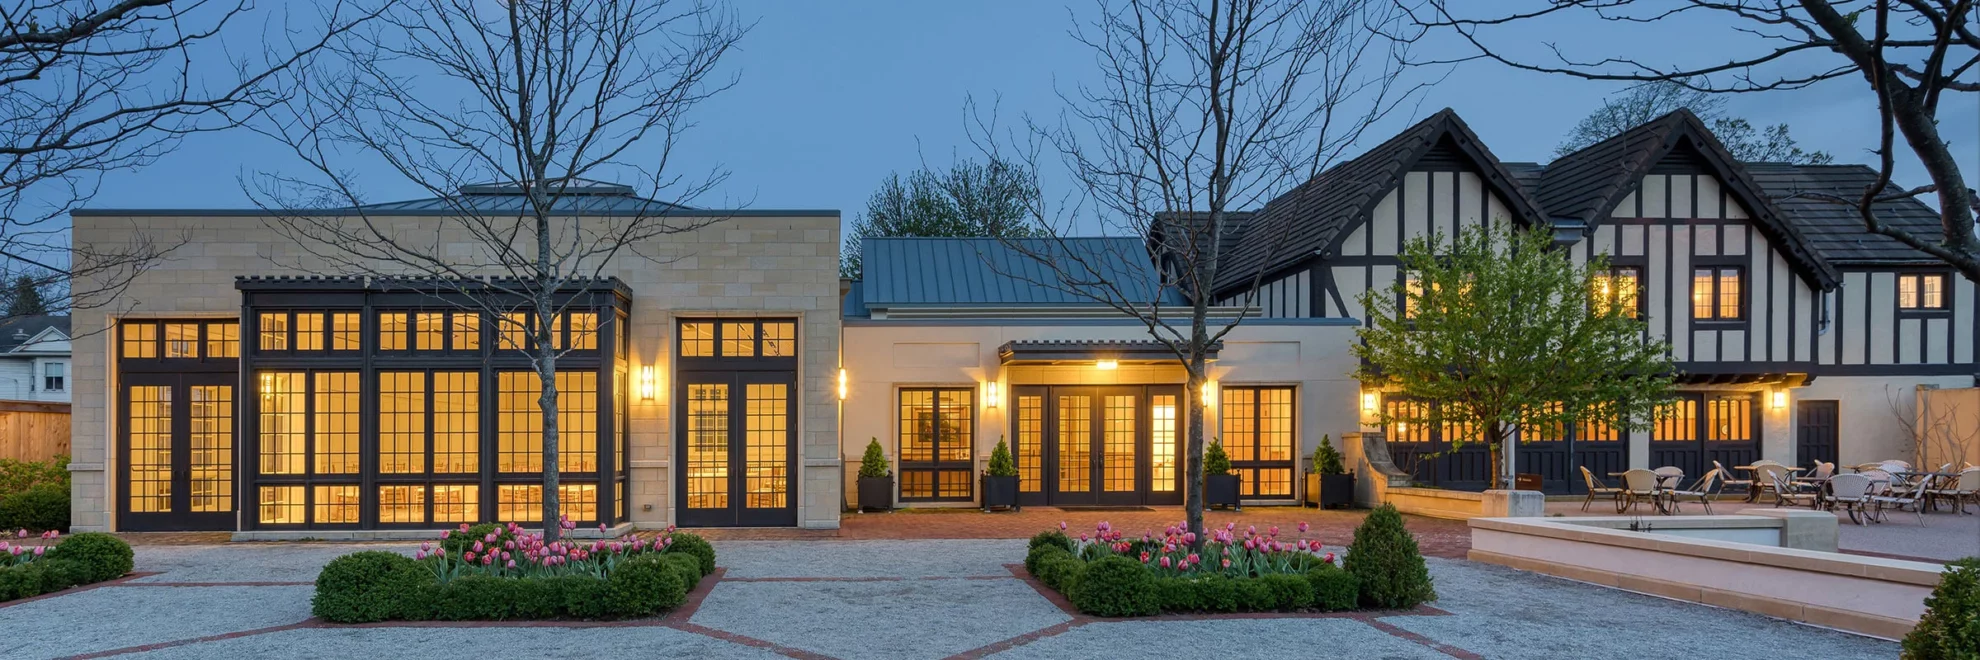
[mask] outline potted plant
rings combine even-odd
[[[1354,476],[1346,472],[1341,453],[1332,446],[1330,436],[1324,436],[1312,457],[1312,471],[1306,475],[1306,487],[1307,499],[1322,508],[1352,504],[1354,495]]]
[[[981,491],[983,508],[987,512],[993,507],[1007,507],[1014,511],[1022,509],[1018,503],[1019,478],[1015,464],[1004,438],[1000,438],[999,442],[994,448],[987,468],[982,477]]]
[[[894,489],[893,476],[883,450],[877,439],[873,437],[865,450],[859,472],[859,506],[861,510],[871,509],[888,510],[892,508]]]
[[[1239,500],[1239,476],[1231,472],[1231,464],[1228,456],[1221,446],[1220,439],[1213,439],[1204,456],[1204,485],[1203,502],[1205,507],[1225,506],[1241,510]]]

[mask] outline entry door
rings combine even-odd
[[[194,531],[235,529],[234,455],[237,424],[233,374],[128,374],[120,388],[118,454],[120,467],[118,486],[119,528],[128,531]]]
[[[795,472],[795,376],[787,372],[685,373],[680,374],[675,400],[678,404],[676,468],[677,523],[689,527],[736,526],[795,526],[796,504],[790,485]]]
[[[1797,460],[1805,465],[1814,461],[1836,462],[1839,455],[1838,402],[1833,400],[1810,400],[1797,402]]]
[[[1054,387],[1020,392],[1017,424],[1021,454],[1043,444],[1042,503],[1058,506],[1119,506],[1180,502],[1179,393],[1178,388],[1129,386],[1125,387]],[[1020,455],[1021,478],[1027,461]],[[1042,424],[1031,422],[1034,415],[1042,416]],[[1042,435],[1043,443],[1032,440]]]

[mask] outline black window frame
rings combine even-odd
[[[1634,304],[1630,315],[1633,320],[1648,322],[1648,309],[1647,305],[1648,289],[1646,277],[1647,269],[1646,264],[1635,262],[1612,262],[1607,270],[1599,275],[1607,278],[1611,285],[1626,271],[1633,275],[1634,287]],[[1611,306],[1615,305],[1619,299],[1620,289],[1614,289],[1607,300],[1603,302]]]
[[[1262,495],[1258,493],[1257,484],[1246,482],[1239,487],[1243,499],[1266,500],[1279,500],[1294,499],[1301,494],[1299,463],[1302,451],[1301,429],[1299,425],[1300,388],[1293,385],[1239,384],[1235,385],[1220,385],[1217,389],[1217,407],[1218,435],[1224,439],[1226,454],[1234,456],[1228,443],[1228,432],[1223,428],[1227,422],[1226,411],[1233,392],[1248,391],[1252,393],[1251,460],[1231,460],[1232,470],[1287,469],[1290,476],[1288,492],[1283,495]],[[1262,418],[1258,394],[1269,390],[1283,390],[1288,393],[1289,455],[1287,459],[1279,461],[1261,459],[1263,446],[1259,438],[1260,422]]]
[[[1747,267],[1741,263],[1699,259],[1691,263],[1691,272],[1688,277],[1692,296],[1686,299],[1685,304],[1690,305],[1690,317],[1694,324],[1718,328],[1744,326],[1752,316],[1751,305],[1752,295]],[[1698,316],[1696,307],[1697,283],[1696,278],[1697,270],[1712,270],[1711,309],[1714,315],[1704,318]],[[1720,296],[1728,271],[1732,272],[1739,286],[1737,306],[1738,317],[1722,316],[1723,306]]]
[[[903,502],[974,502],[975,490],[975,443],[977,432],[979,398],[975,386],[917,386],[897,388],[894,415],[896,422],[895,438],[896,478],[899,500]],[[932,408],[935,414],[930,442],[933,461],[907,461],[905,450],[905,428],[900,425],[909,392],[925,392],[930,394]],[[967,420],[963,427],[968,436],[967,459],[963,461],[943,460],[945,434],[941,433],[941,396],[945,391],[967,394]],[[907,493],[905,474],[911,471],[929,473],[932,496],[911,498]],[[943,496],[940,479],[944,472],[962,472],[969,476],[964,480],[968,485],[963,495]]]
[[[1898,315],[1907,318],[1949,316],[1953,311],[1953,281],[1950,275],[1942,271],[1897,272],[1893,285],[1893,303]],[[1924,284],[1927,278],[1939,280],[1939,304],[1935,306],[1926,306]],[[1906,307],[1903,294],[1905,279],[1915,279],[1915,304]]]

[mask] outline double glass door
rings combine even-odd
[[[1020,468],[1020,496],[1026,503],[1059,506],[1112,506],[1181,503],[1178,421],[1181,388],[1172,386],[1055,386],[1015,388],[1014,426],[1018,436],[1017,462]]]
[[[119,472],[118,491],[119,530],[136,531],[234,530],[234,454],[236,445],[235,376],[231,374],[127,374],[119,388],[119,409],[122,417],[118,440]]]
[[[676,391],[677,414],[676,493],[678,525],[689,527],[722,526],[794,526],[797,522],[791,483],[795,470],[795,375],[788,372],[684,372],[679,375]]]

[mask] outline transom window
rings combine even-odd
[[[1899,274],[1897,281],[1898,289],[1897,296],[1899,309],[1910,311],[1934,311],[1948,309],[1946,292],[1948,277],[1942,274]]]
[[[900,499],[905,500],[970,500],[972,495],[973,470],[974,388],[902,389],[899,394],[899,415]]]
[[[1240,480],[1241,497],[1292,497],[1296,439],[1294,435],[1294,413],[1295,391],[1290,387],[1240,387],[1224,386],[1219,392],[1223,445]]]
[[[1743,270],[1736,267],[1695,268],[1692,295],[1694,321],[1738,321],[1743,319]]]
[[[179,360],[184,359],[233,359],[239,356],[239,328],[235,320],[221,321],[126,321],[119,324],[121,336],[119,348],[121,358],[146,360],[157,359]]]
[[[795,357],[796,343],[796,325],[794,321],[752,320],[735,321],[715,320],[682,321],[679,325],[679,355],[683,357],[761,358],[782,358]]]

